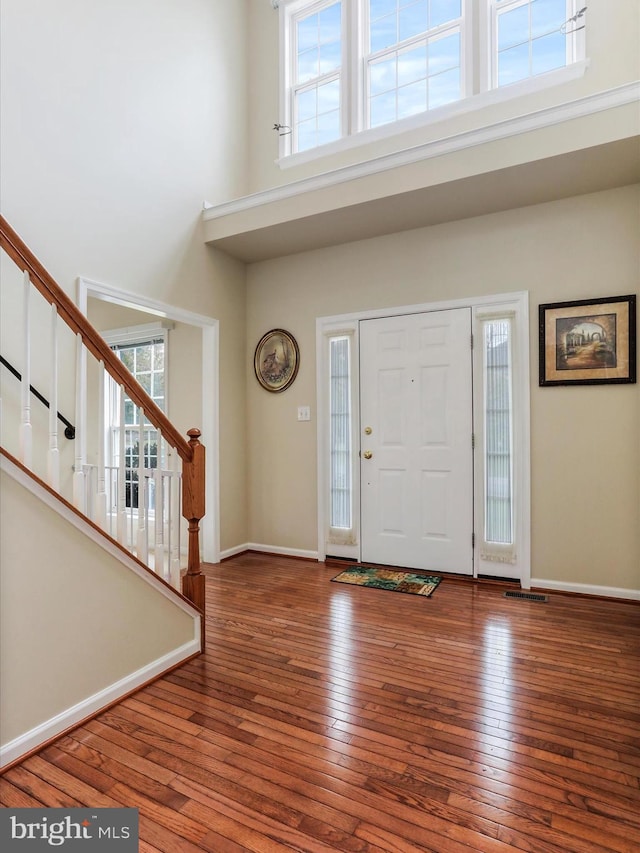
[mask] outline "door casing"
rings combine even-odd
[[[483,529],[484,517],[483,475],[481,467],[482,453],[475,453],[474,472],[474,528],[476,532],[476,547],[474,551],[473,578],[484,575],[518,579],[523,589],[530,588],[531,567],[530,558],[531,509],[530,502],[530,415],[529,294],[525,291],[370,310],[316,318],[317,416],[318,560],[323,562],[328,554],[358,562],[361,558],[359,522],[346,545],[328,545],[329,492],[328,393],[328,340],[337,335],[350,335],[354,352],[358,351],[358,324],[360,320],[467,307],[472,308],[472,324],[475,340],[479,338],[477,331],[483,319],[496,319],[505,316],[511,316],[514,334],[513,361],[514,411],[514,465],[515,501],[514,524],[517,547],[517,560],[512,564],[488,563],[481,558],[477,532]],[[482,383],[474,380],[474,422],[482,421]],[[360,427],[358,406],[353,406],[354,462],[358,462]],[[360,512],[359,469],[354,465],[353,515],[357,521]],[[475,345],[473,363],[474,378],[481,375],[481,347]],[[358,380],[353,375],[353,399],[358,400]]]

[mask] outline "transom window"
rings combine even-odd
[[[280,0],[283,61],[282,115],[277,127],[281,130],[282,156],[302,152],[335,142],[344,137],[428,115],[438,109],[443,117],[447,107],[478,95],[559,70],[583,58],[585,7],[580,0]]]

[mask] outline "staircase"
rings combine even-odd
[[[9,555],[18,555],[20,536],[29,538],[26,561],[18,556],[2,569],[6,589],[22,590],[22,603],[31,596],[24,583],[38,582],[45,590],[51,579],[40,563],[47,562],[47,543],[37,541],[48,532],[83,565],[81,584],[91,584],[93,565],[105,584],[105,598],[126,586],[126,572],[132,573],[131,600],[141,595],[146,583],[165,604],[151,605],[142,621],[157,618],[162,624],[145,629],[159,641],[136,661],[135,672],[118,673],[117,684],[101,685],[88,697],[69,695],[70,708],[57,696],[52,718],[36,714],[22,726],[10,695],[2,709],[14,736],[8,746],[3,739],[4,763],[12,762],[139,685],[203,650],[205,596],[200,556],[200,522],[205,513],[205,449],[200,442],[200,431],[193,427],[184,438],[4,218],[0,217],[3,275],[2,310],[11,320],[4,323],[1,368],[3,374],[1,480],[7,499],[2,522],[11,528],[5,538]],[[138,452],[132,476],[132,456],[124,454],[124,401],[135,407],[142,445],[146,428],[158,431],[157,467],[145,467],[145,452]],[[104,441],[105,405],[114,396],[122,414],[120,452],[108,459]],[[96,654],[109,654],[108,642],[119,645],[118,625],[96,616],[96,631],[104,634],[86,641]],[[29,614],[21,614],[7,631],[15,655],[27,655]],[[83,598],[78,589],[69,598],[69,614],[49,615],[46,609],[33,608],[53,634],[60,618],[72,618],[73,599]],[[171,606],[196,627],[197,637],[185,643],[185,624],[171,634]],[[45,651],[41,658],[77,657],[82,666],[81,636],[72,647]],[[137,483],[136,507],[125,486],[134,476]],[[67,534],[60,524],[81,532],[87,543],[78,547],[77,534]],[[75,409],[71,417],[60,414],[65,406]],[[24,516],[15,516],[17,505],[26,506]],[[116,569],[103,565],[105,559],[119,563]],[[123,602],[123,606],[109,605],[118,612],[132,602]],[[25,681],[16,675],[18,693]],[[39,589],[33,589],[33,601],[38,601]],[[162,650],[157,661],[151,648]],[[178,646],[169,649],[170,635]],[[89,463],[88,448],[95,450]],[[22,668],[34,661],[23,659]]]

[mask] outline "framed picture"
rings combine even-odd
[[[545,304],[539,305],[539,386],[579,384],[636,383],[636,295],[624,296]]]
[[[292,384],[297,374],[299,366],[299,350],[297,342],[291,334],[282,329],[274,329],[263,335],[256,348],[254,358],[254,370],[259,383],[268,391],[276,393],[283,391]]]

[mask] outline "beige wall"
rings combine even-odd
[[[247,101],[246,96],[247,53],[246,48],[247,4],[244,0],[146,0],[88,3],[77,0],[3,0],[1,11],[1,211],[73,299],[78,275],[220,320],[220,357],[223,368],[220,402],[220,431],[225,450],[221,460],[222,548],[246,539],[245,509],[244,370],[239,355],[244,352],[245,267],[203,244],[200,217],[203,201],[216,202],[246,192]]]
[[[0,504],[2,570],[0,604],[1,667],[0,714],[2,721],[1,744],[6,744],[195,639],[194,624],[189,615],[64,520],[3,471],[0,478],[3,497]],[[25,536],[25,530],[35,531],[37,535]]]
[[[638,47],[640,43],[640,22],[637,0],[589,0],[587,16],[587,55],[590,64],[583,77],[545,90],[444,120],[339,154],[321,157],[311,163],[283,170],[274,162],[278,157],[278,134],[272,129],[274,122],[281,120],[278,93],[278,15],[265,0],[249,0],[249,48],[252,59],[250,67],[250,188],[252,192],[328,171],[350,164],[485,126],[511,118],[575,100],[597,92],[603,92],[640,78],[640,66]],[[509,148],[519,148],[520,138],[510,140]],[[593,140],[582,144],[598,144],[598,132],[595,128]],[[500,167],[500,160],[496,159],[494,169]],[[499,150],[494,153],[500,159]]]
[[[640,590],[640,385],[538,388],[537,366],[537,305],[543,302],[638,293],[640,264],[640,191],[635,186],[336,247],[252,265],[248,271],[248,333],[247,362],[249,422],[249,508],[250,542],[308,550],[317,548],[315,381],[315,318],[347,312],[525,290],[530,292],[531,405],[532,415],[532,577]],[[263,333],[273,327],[284,327],[295,335],[301,348],[301,369],[294,385],[279,396],[264,391],[252,377],[253,348]],[[312,423],[296,422],[296,408],[307,403],[312,406]]]

